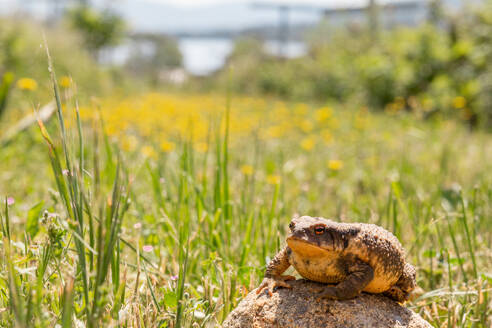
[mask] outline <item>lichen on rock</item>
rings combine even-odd
[[[315,328],[319,327],[332,328],[338,327],[353,328],[428,328],[432,326],[413,311],[382,295],[376,295],[363,293],[354,299],[342,301],[332,300],[317,300],[317,295],[325,285],[305,280],[290,281],[292,289],[280,288],[271,297],[266,293],[256,294],[256,290],[249,293],[229,315],[223,324],[223,328],[278,328],[282,327],[297,328]]]

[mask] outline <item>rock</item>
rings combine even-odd
[[[279,327],[315,328],[319,327],[332,328],[338,327],[353,328],[367,328],[371,327],[384,328],[431,328],[432,326],[417,314],[394,301],[382,295],[375,295],[363,293],[357,298],[345,301],[327,300],[317,301],[316,295],[323,288],[322,284],[304,280],[291,281],[292,289],[279,288],[270,298],[265,292],[257,295],[255,290],[249,293],[229,315],[223,324],[223,328],[275,328]]]

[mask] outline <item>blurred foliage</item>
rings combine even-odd
[[[435,2],[429,24],[424,24],[416,28],[397,28],[380,32],[376,41],[368,28],[352,26],[343,30],[334,30],[332,26],[322,23],[311,33],[308,56],[294,59],[279,59],[265,54],[259,40],[239,40],[228,62],[234,73],[221,72],[213,78],[217,85],[229,88],[239,92],[268,94],[295,99],[308,99],[350,101],[366,104],[372,108],[393,113],[404,110],[413,112],[424,118],[441,116],[454,117],[468,123],[470,127],[492,128],[492,2],[488,1],[478,10],[469,9],[461,13],[460,17],[447,17],[439,9],[439,2]]]
[[[9,72],[5,72],[7,73],[4,73],[1,79],[0,86],[0,119],[3,114],[7,105],[7,102],[10,90],[13,80],[13,73]]]
[[[171,70],[182,66],[182,55],[179,50],[177,41],[174,39],[165,35],[155,34],[138,34],[131,37],[134,44],[130,56],[126,62],[126,67],[132,75],[148,81],[155,86],[160,82],[164,80],[163,76]]]
[[[67,17],[69,24],[81,34],[84,40],[86,46],[96,57],[100,50],[106,47],[117,45],[123,38],[125,34],[125,22],[120,16],[108,10],[100,11],[86,5],[81,5],[70,10],[69,11]]]
[[[3,107],[2,121],[6,120],[12,122],[9,118],[17,119],[32,111],[33,106],[41,105],[51,101],[52,93],[49,83],[46,52],[43,45],[43,31],[44,31],[60,80],[62,89],[66,91],[72,79],[76,84],[80,95],[98,96],[114,90],[115,86],[124,86],[127,81],[122,72],[116,69],[101,67],[90,54],[81,44],[80,37],[71,30],[61,26],[53,27],[42,26],[33,20],[0,18],[0,80],[4,79],[0,84],[0,103]],[[7,94],[9,99],[7,108],[6,104]]]

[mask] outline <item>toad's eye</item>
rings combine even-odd
[[[289,224],[289,228],[292,229],[293,229],[295,225],[294,222],[292,222]]]
[[[325,231],[325,227],[321,226],[317,226],[319,227],[315,227],[314,230],[315,234],[319,235],[324,233]]]

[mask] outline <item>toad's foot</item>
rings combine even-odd
[[[258,288],[256,292],[258,294],[265,290],[266,293],[270,296],[272,296],[272,292],[276,290],[275,289],[279,287],[292,288],[286,281],[293,280],[297,279],[293,276],[288,275],[282,276],[283,275],[278,275],[276,276],[269,276],[265,277],[263,281]]]
[[[409,300],[410,295],[409,293],[404,291],[398,286],[393,286],[388,290],[383,293],[383,294],[398,302],[403,304],[404,303]]]
[[[319,301],[323,299],[340,300],[350,299],[356,297],[358,293],[345,293],[339,289],[335,287],[331,286],[326,286],[317,296],[317,300]]]
[[[348,300],[357,297],[360,293],[374,277],[374,271],[371,266],[359,260],[351,263],[348,269],[350,273],[345,280],[334,286],[327,286],[318,296],[318,300],[323,299]]]

